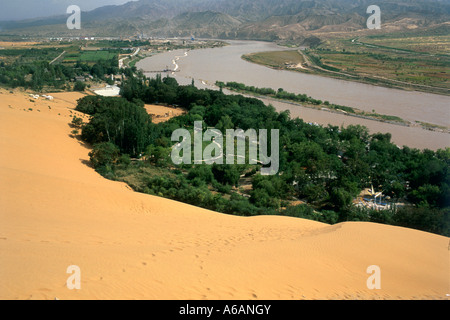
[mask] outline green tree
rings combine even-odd
[[[212,167],[212,172],[213,174],[215,179],[219,182],[223,184],[227,184],[233,186],[237,186],[239,181],[240,173],[238,170],[236,165],[219,165],[215,163],[214,163]]]
[[[219,130],[225,135],[226,133],[226,129],[233,129],[234,127],[234,125],[231,118],[227,115],[225,115],[221,117],[219,121],[216,125],[215,127]]]
[[[198,178],[206,183],[212,183],[214,179],[214,176],[212,171],[212,167],[209,165],[204,164],[202,165],[197,165],[192,168],[189,172],[187,176],[188,179],[191,180]]]
[[[79,117],[78,117],[75,115],[72,120],[71,125],[74,128],[81,129],[83,125],[83,119]]]
[[[329,196],[331,204],[334,206],[336,211],[339,211],[349,209],[352,203],[352,196],[346,189],[342,188],[333,188],[330,192]]]
[[[282,212],[283,215],[301,218],[313,220],[318,220],[320,216],[317,212],[316,214],[313,209],[309,206],[305,204],[301,204],[299,205],[293,206],[289,206],[283,211]]]
[[[251,197],[250,198],[250,202],[254,204],[255,206],[263,208],[272,208],[276,209],[280,207],[280,199],[269,195],[266,190],[262,189],[255,189],[257,190],[252,190],[250,193]]]
[[[107,167],[105,166],[111,167],[115,163],[116,163],[119,157],[119,148],[112,143],[108,142],[102,142],[94,145],[93,150],[89,152],[90,160],[96,170],[101,167]]]
[[[81,92],[85,90],[85,86],[86,87],[84,83],[80,81],[76,81],[74,85],[74,91],[81,91]]]
[[[158,166],[163,166],[167,164],[170,158],[169,156],[171,151],[172,150],[168,147],[158,146],[153,145],[149,145],[147,148],[145,153],[149,161],[154,164]]]
[[[439,187],[435,185],[426,184],[424,185],[419,187],[417,190],[413,190],[409,196],[410,200],[420,206],[424,206],[426,207],[431,206],[435,207],[438,206],[438,203],[441,191],[440,191]]]

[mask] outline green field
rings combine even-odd
[[[108,51],[80,51],[82,52],[78,52],[68,53],[65,57],[64,61],[67,62],[74,62],[78,61],[85,62],[96,62],[102,60],[110,60],[117,56],[117,53],[113,53]]]
[[[257,53],[253,53],[248,55],[244,55],[243,58],[250,61],[260,64],[266,65],[275,68],[286,68],[290,65],[297,65],[304,62],[302,55],[296,50],[287,50],[285,51],[263,52]]]
[[[51,61],[62,53],[64,49],[56,48],[36,48],[32,48],[18,49],[12,49],[12,48],[0,50],[0,60],[4,63],[11,64],[9,63],[27,64],[32,63],[38,61]]]
[[[83,51],[79,59],[83,62],[95,61],[102,60],[108,60],[112,59],[118,55],[115,53],[111,53],[107,51]]]
[[[450,95],[450,41],[450,37],[445,35],[429,36],[419,36],[415,37],[398,35],[380,35],[368,37],[348,39],[330,39],[311,49],[307,49],[300,52],[296,50],[264,52],[245,55],[243,59],[273,68],[288,69],[303,72],[311,72],[334,77],[391,87],[397,87]],[[295,63],[300,63],[308,68],[295,67]]]
[[[427,87],[431,90],[435,88],[442,88],[450,90],[450,55],[443,54],[445,47],[449,48],[449,37],[440,37],[439,41],[432,37],[419,37],[417,38],[383,39],[358,39],[333,41],[320,46],[312,52],[323,64],[334,67],[340,71],[353,75],[375,78],[381,80],[394,80],[405,85],[409,84],[419,86]]]
[[[417,53],[423,53],[447,56],[449,56],[450,48],[450,35],[418,36],[407,36],[397,35],[393,35],[386,35],[368,36],[363,39],[364,44],[365,43],[381,46],[387,48],[394,48]]]

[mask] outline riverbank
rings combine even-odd
[[[275,65],[269,62],[263,62],[259,59],[255,59],[255,55],[251,54],[242,56],[243,59],[249,62],[254,63],[277,70],[283,70],[303,73],[334,78],[347,81],[351,81],[366,84],[407,91],[418,91],[426,93],[445,95],[450,96],[450,89],[418,84],[410,83],[406,82],[379,76],[360,75],[341,72],[337,69],[327,69],[322,66],[314,64],[302,50],[298,50],[302,55],[305,62],[294,65],[286,62],[280,65]],[[259,55],[264,54],[264,52],[260,52]]]
[[[252,41],[229,41],[230,45],[221,48],[193,50],[179,62],[179,73],[165,73],[174,77],[180,84],[189,85],[194,80],[197,87],[201,88],[218,89],[215,85],[216,81],[238,81],[250,86],[276,89],[280,87],[289,92],[305,94],[338,105],[348,106],[369,113],[385,114],[396,116],[410,123],[423,122],[430,126],[450,127],[448,96],[392,89],[309,74],[272,69],[243,60],[240,56],[254,52],[280,51],[280,47],[273,43]],[[415,127],[408,127],[333,113],[322,110],[316,110],[283,102],[261,99],[267,103],[273,104],[277,111],[290,110],[291,117],[299,117],[308,122],[314,122],[324,125],[339,125],[359,124],[367,126],[371,132],[392,133],[392,140],[400,146],[406,145],[410,147],[422,149],[427,148],[435,150],[450,147],[450,140],[448,134],[422,129],[419,125]],[[141,61],[135,65],[150,77],[154,77],[155,73],[147,73],[146,70],[162,70],[171,63],[175,56],[182,55],[182,51],[167,53],[162,53]]]
[[[342,114],[349,116],[392,124],[413,127],[421,127],[422,129],[445,133],[450,133],[450,129],[446,127],[434,125],[418,121],[412,123],[395,116],[385,115],[374,113],[369,113],[350,107],[331,104],[327,101],[318,100],[304,95],[297,95],[292,93],[286,92],[280,87],[277,92],[270,88],[258,88],[246,86],[240,83],[232,82],[223,83],[218,81],[216,85],[222,88],[226,88],[231,91],[249,95],[258,98],[265,98],[273,101],[277,101],[299,106],[335,113]]]
[[[279,70],[287,70],[318,75],[379,86],[409,91],[417,91],[450,96],[450,88],[448,83],[450,56],[444,52],[450,47],[448,37],[440,36],[409,36],[379,35],[373,36],[350,38],[342,38],[328,39],[312,48],[292,48],[285,50],[252,53],[241,56],[245,60]],[[298,60],[302,63],[292,63],[290,57],[296,55],[293,60]]]

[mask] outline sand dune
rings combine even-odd
[[[133,192],[124,184],[106,180],[87,165],[89,151],[82,142],[70,136],[70,121],[75,101],[81,94],[70,93],[54,94],[54,101],[30,101],[27,93],[1,90],[0,98],[0,299],[151,299],[446,299],[449,292],[449,238],[414,230],[370,223],[343,223],[333,226],[296,218],[265,216],[247,218],[221,214],[173,201]],[[81,271],[81,289],[68,290],[65,282],[70,275],[66,271],[69,265],[78,265]],[[381,289],[368,289],[366,268],[371,265],[379,265],[381,272]]]

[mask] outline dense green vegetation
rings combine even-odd
[[[84,51],[79,54],[74,54],[65,56],[66,60],[70,58],[76,60],[74,61],[87,62],[95,62],[99,61],[104,60],[118,59],[118,52],[113,52],[102,50],[98,51]]]
[[[436,151],[411,149],[407,147],[399,148],[390,141],[390,134],[370,134],[366,128],[361,126],[336,127],[330,125],[326,127],[307,124],[301,119],[291,119],[288,112],[279,113],[259,100],[238,95],[225,95],[220,91],[196,88],[192,85],[181,86],[171,77],[149,79],[140,74],[128,77],[121,89],[122,98],[86,97],[80,100],[76,110],[92,115],[90,122],[82,127],[82,139],[94,145],[91,155],[92,163],[98,172],[108,178],[127,182],[134,190],[173,199],[225,213],[243,215],[273,214],[293,216],[333,223],[344,221],[370,221],[410,227],[441,234],[449,235],[449,179],[450,149]],[[204,120],[204,127],[254,129],[280,129],[280,168],[277,175],[265,176],[259,174],[259,165],[240,164],[230,165],[215,164],[211,165],[174,165],[170,157],[172,142],[170,138],[174,129],[185,128],[192,131],[194,121]],[[378,211],[355,207],[352,202],[362,189],[371,185],[390,196],[392,200],[406,199],[413,205],[400,208]],[[143,107],[144,102],[177,105],[186,109],[188,113],[157,124],[153,123]]]
[[[5,57],[7,61],[15,61],[16,63],[23,64],[31,63],[37,61],[47,60],[50,61],[55,58],[63,52],[63,50],[59,48],[42,48],[44,49],[36,48],[31,48],[27,49],[23,48],[24,49],[2,49],[0,52],[2,57]]]
[[[228,82],[224,83],[220,81],[216,81],[216,85],[222,88],[226,88],[242,92],[248,92],[257,94],[262,95],[271,96],[275,98],[285,100],[297,102],[307,102],[315,105],[319,105],[323,103],[321,100],[314,99],[310,97],[305,94],[298,94],[290,93],[283,90],[285,89],[279,88],[277,92],[271,88],[260,88],[252,86],[246,86],[245,84],[236,82]],[[351,107],[348,111],[355,112]],[[349,108],[348,106],[343,108]]]
[[[337,72],[341,71],[340,69],[333,67],[323,63],[322,60],[321,56],[313,54],[308,51],[305,51],[305,53],[314,65],[316,65],[321,68],[331,71]]]
[[[40,61],[28,64],[4,64],[0,65],[0,85],[12,88],[21,87],[30,88],[39,92],[45,85],[60,89],[65,88],[65,82],[75,76],[74,70],[61,65],[50,65],[48,62]]]
[[[383,121],[390,121],[404,123],[405,121],[399,117],[395,116],[366,112],[351,107],[340,105],[330,103],[326,101],[315,99],[304,94],[297,94],[288,92],[281,88],[276,91],[271,88],[260,88],[252,86],[246,86],[245,84],[236,82],[226,82],[216,81],[216,85],[222,88],[227,88],[242,93],[247,93],[267,96],[278,99],[300,103],[304,103],[304,105],[320,106],[324,108],[335,110],[340,112],[344,112],[365,117],[368,117]]]
[[[98,56],[99,60],[92,63],[77,61],[72,65],[57,63],[51,63],[53,59],[59,56],[63,51],[62,49],[32,49],[14,49],[2,50],[0,53],[2,57],[6,57],[6,61],[0,61],[0,85],[11,88],[21,87],[25,88],[29,88],[36,91],[41,91],[45,88],[62,90],[71,89],[70,83],[77,76],[86,76],[91,75],[95,81],[105,81],[105,74],[115,74],[119,72],[117,55]],[[74,90],[80,90],[80,84]]]

